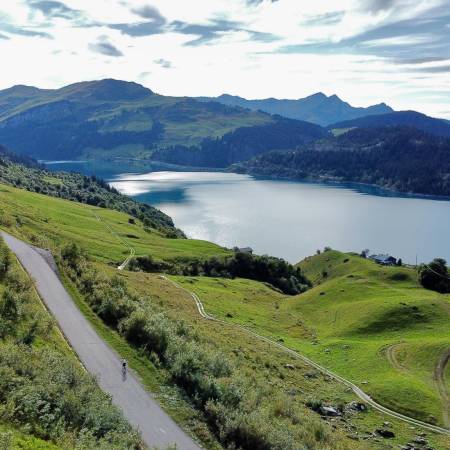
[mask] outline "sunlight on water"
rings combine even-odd
[[[409,262],[414,262],[417,253],[419,260],[429,260],[434,257],[441,256],[450,259],[450,240],[448,229],[450,222],[450,202],[427,199],[374,195],[332,185],[254,179],[250,176],[224,173],[187,172],[154,172],[145,174],[121,174],[112,179],[111,184],[120,191],[156,206],[171,216],[178,227],[184,230],[189,237],[210,240],[226,246],[251,246],[259,253],[273,254],[295,262],[326,245],[346,251],[361,251],[364,247],[376,252],[388,252]]]

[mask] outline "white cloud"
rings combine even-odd
[[[20,83],[52,88],[80,80],[110,77],[141,82],[158,92],[170,95],[218,95],[225,92],[254,98],[273,97],[299,98],[320,90],[328,94],[335,93],[358,106],[384,101],[398,108],[411,108],[433,113],[446,110],[444,94],[450,87],[447,73],[438,70],[417,72],[412,57],[424,57],[420,52],[421,46],[435,45],[435,55],[423,46],[426,56],[450,56],[445,45],[445,36],[435,34],[433,23],[428,31],[424,22],[439,16],[438,9],[449,0],[372,0],[310,1],[288,0],[253,2],[246,0],[200,0],[194,3],[175,0],[61,0],[51,14],[45,12],[45,8],[29,8],[34,0],[2,3],[0,35],[10,39],[0,39],[0,50],[4,64],[0,73],[0,89]],[[395,64],[396,57],[409,59],[410,64]],[[442,97],[431,95],[432,91],[442,93]],[[282,47],[292,49],[283,53],[278,50]],[[25,34],[13,34],[13,27]],[[387,55],[379,50],[387,48],[391,52]],[[46,39],[42,33],[50,34],[53,39]],[[422,28],[415,30],[415,19]]]

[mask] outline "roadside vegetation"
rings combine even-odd
[[[0,446],[5,449],[16,448],[50,449],[55,448],[98,449],[139,449],[143,447],[137,434],[131,428],[107,395],[102,392],[93,378],[85,372],[63,339],[32,288],[32,284],[2,241],[0,241]]]
[[[279,414],[274,414],[261,399],[267,388],[242,374],[222,352],[201,339],[183,320],[171,320],[161,307],[150,298],[133,295],[122,278],[105,276],[90,264],[77,245],[73,244],[61,250],[61,267],[103,321],[117,331],[131,345],[138,348],[153,364],[166,370],[171,380],[180,387],[193,405],[201,411],[212,432],[225,448],[240,448],[244,450],[295,450],[300,443],[311,449],[344,448],[318,419],[308,419],[308,427],[298,426],[304,419],[304,412],[293,404],[286,394],[279,397]]]

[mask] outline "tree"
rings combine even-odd
[[[428,264],[422,264],[419,269],[419,280],[423,287],[427,289],[434,290],[441,293],[450,293],[450,276],[447,267],[447,262],[441,258],[437,258]]]

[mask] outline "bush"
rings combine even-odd
[[[435,259],[427,265],[421,265],[419,269],[419,280],[423,287],[427,289],[433,290],[442,293],[450,293],[450,276],[447,269],[447,264],[445,260],[440,258]]]

